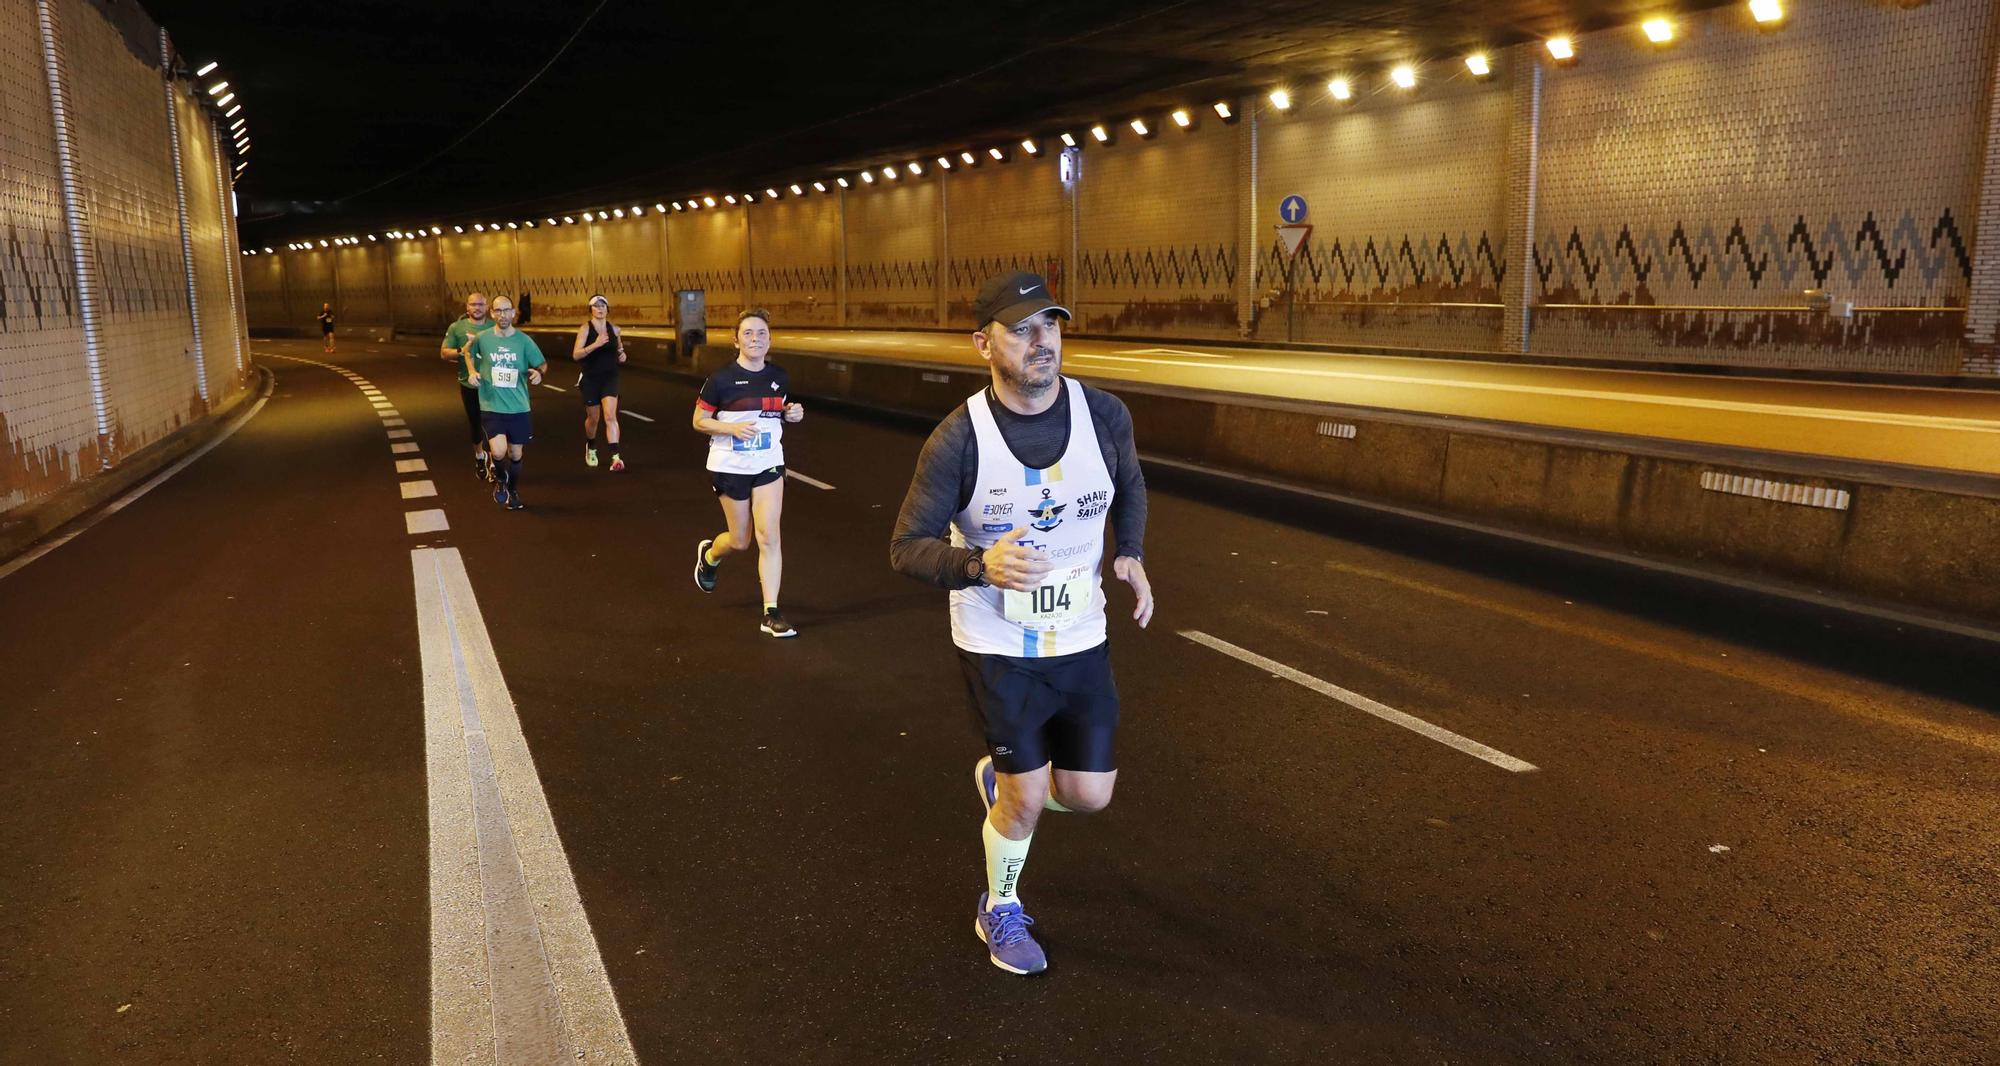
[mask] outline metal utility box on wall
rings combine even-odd
[[[679,352],[690,356],[697,346],[706,343],[705,290],[677,290],[675,302],[675,335],[677,339]]]

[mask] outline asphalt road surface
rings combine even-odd
[[[1989,1062],[2000,1043],[1999,709],[1991,647],[1895,629],[1156,470],[1146,554],[1160,609],[1141,632],[1124,585],[1107,580],[1123,713],[1118,796],[1105,814],[1046,818],[1022,882],[1052,969],[1032,980],[995,970],[969,928],[982,881],[972,731],[939,593],[890,572],[886,541],[926,427],[813,405],[792,432],[784,525],[785,609],[802,636],[778,642],[759,633],[754,564],[735,556],[707,597],[689,579],[695,542],[720,527],[689,415],[694,383],[631,369],[624,375],[628,472],[585,469],[573,372],[538,390],[520,514],[499,509],[473,473],[454,381],[430,344],[256,342],[273,395],[234,436],[121,511],[0,580],[0,725],[11,751],[0,802],[0,1062],[416,1063],[465,1046],[556,1047],[582,1061],[666,1063]]]

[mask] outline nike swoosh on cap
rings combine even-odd
[[[1040,287],[1038,286],[1031,286],[1018,290],[1018,294],[1025,295],[1035,291]]]

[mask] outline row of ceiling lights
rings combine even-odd
[[[691,211],[758,202],[756,193],[706,195],[652,206],[656,214]],[[935,165],[942,171],[979,166],[987,160],[1003,164],[1013,157],[1013,146],[990,146],[982,153],[968,149],[958,152],[956,163],[950,154],[935,156]],[[1140,116],[1123,125],[1096,123],[1087,130],[1088,138],[1101,146],[1115,143],[1122,127],[1145,139],[1153,139],[1161,127]],[[899,180],[905,175],[918,178],[926,172],[923,162],[914,161],[858,171],[858,179],[865,185]],[[1785,18],[1781,0],[1749,0],[1748,6],[1754,21],[1765,26],[1780,22]],[[1671,20],[1661,17],[1643,21],[1640,29],[1649,41],[1661,45],[1673,42],[1677,31]],[[645,206],[580,212],[583,222],[644,217]],[[1559,63],[1575,59],[1574,41],[1566,35],[1545,39],[1546,52]],[[1417,66],[1405,63],[1391,69],[1388,80],[1398,88],[1408,90],[1417,84]],[[360,245],[364,239],[351,236],[287,244],[290,250]],[[390,239],[414,239],[444,235],[442,225],[388,231]],[[1327,92],[1337,101],[1350,101],[1354,95],[1354,82],[1345,76],[1330,79]],[[1491,61],[1484,52],[1467,55],[1463,63],[1475,78],[1491,76]],[[517,222],[471,224],[474,233],[538,228],[534,219]],[[1294,99],[1288,87],[1270,90],[1267,98],[1275,110],[1289,111]],[[1187,132],[1197,124],[1194,113],[1184,108],[1171,111],[1168,117],[1175,126]],[[1031,137],[1019,141],[1019,149],[1032,159],[1041,155],[1048,144]],[[1238,117],[1227,100],[1210,105],[1215,116],[1226,123],[1234,123]],[[545,216],[540,226],[576,225],[579,215]],[[1066,148],[1078,148],[1084,143],[1081,136],[1066,131],[1057,136]],[[794,197],[805,197],[808,186],[795,182],[786,187]],[[812,181],[809,189],[822,194],[831,191],[826,181]],[[782,196],[777,186],[766,187],[763,197],[776,200]],[[847,176],[833,178],[833,185],[841,189],[853,187]],[[463,235],[468,227],[453,224],[452,232]],[[376,234],[366,234],[366,242],[377,242]]]
[[[248,165],[247,156],[251,147],[246,118],[240,115],[242,104],[237,101],[237,94],[226,80],[219,79],[207,86],[207,92],[214,107],[223,111],[222,118],[231,121],[228,130],[233,142],[238,161],[231,175],[232,179],[239,178]],[[194,72],[197,79],[206,78],[217,70],[219,63],[213,60]]]

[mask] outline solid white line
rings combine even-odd
[[[431,1063],[636,1063],[634,1052],[464,565],[458,549],[417,548],[412,561],[424,683],[431,903]]]
[[[100,521],[120,511],[172,476],[198,460],[235,433],[239,428],[260,411],[270,397],[274,379],[266,370],[262,387],[263,392],[248,409],[235,417],[219,431],[215,438],[90,515],[73,529],[0,565],[0,580],[5,578],[92,528]]]
[[[406,526],[406,534],[416,534],[446,531],[450,528],[445,513],[441,508],[425,510],[405,512]]]
[[[437,492],[433,480],[417,480],[398,483],[402,499],[411,499],[437,496]]]
[[[1384,720],[1427,737],[1454,749],[1511,772],[1534,772],[1539,767],[1390,707],[1199,631],[1185,630],[1179,635]]]
[[[411,459],[409,460],[396,460],[395,465],[396,473],[401,474],[423,472],[427,472],[427,462],[422,459]]]
[[[391,445],[391,450],[393,454],[412,454],[420,451],[419,447],[416,443],[409,441],[396,443]]]
[[[786,472],[787,476],[824,490],[831,491],[836,487],[788,468]]]
[[[656,420],[633,411],[625,410],[621,414],[638,420],[643,422],[652,423]]]

